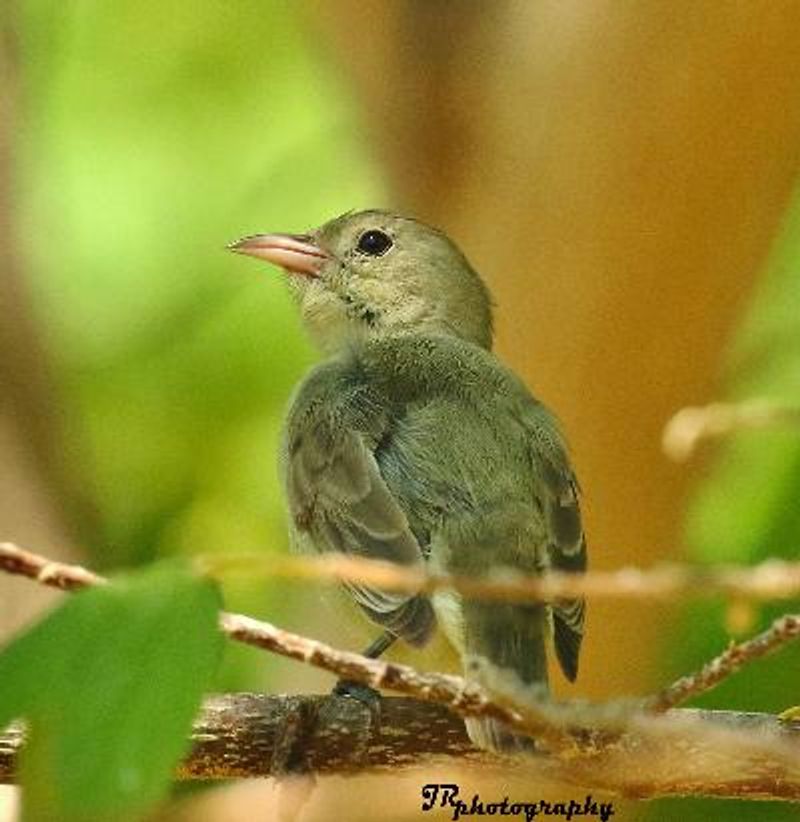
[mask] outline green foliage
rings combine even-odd
[[[22,756],[25,819],[87,820],[136,818],[167,791],[173,769],[186,748],[189,730],[203,694],[209,689],[220,658],[222,636],[217,627],[219,599],[214,585],[173,567],[158,566],[120,580],[113,585],[77,593],[28,632],[16,639],[0,655],[0,728],[18,716],[27,719],[32,737]]]
[[[795,431],[745,432],[726,443],[711,477],[699,490],[688,520],[689,541],[698,557],[710,561],[751,562],[771,556],[797,559],[800,534],[800,507],[796,503],[800,485],[800,438]],[[749,316],[735,344],[730,367],[731,397],[735,400],[762,398],[796,406],[800,404],[800,277],[800,198],[789,214],[783,235],[769,264],[767,278],[750,309]]]
[[[73,520],[94,569],[142,564],[166,555],[286,549],[283,502],[275,467],[281,418],[292,386],[313,360],[279,271],[225,253],[227,242],[254,231],[303,230],[345,210],[380,202],[380,188],[357,132],[358,125],[343,85],[322,57],[299,4],[217,0],[114,0],[30,0],[15,7],[21,89],[17,145],[20,243],[50,350],[69,467],[85,499],[75,501]],[[216,598],[206,585],[162,569],[115,588],[81,593],[0,656],[0,715],[28,717],[34,734],[24,762],[26,814],[37,819],[121,818],[138,813],[162,793],[184,745],[189,722],[217,659]],[[280,664],[240,647],[226,650],[218,688],[271,687],[268,678],[281,674]],[[291,590],[249,583],[225,590],[230,607],[280,620],[292,606]]]
[[[715,464],[695,495],[687,521],[687,538],[695,561],[714,563],[734,562],[754,563],[773,556],[796,560],[800,551],[800,436],[797,431],[753,431],[739,434],[723,444]],[[800,406],[800,327],[798,323],[800,299],[800,199],[788,216],[785,229],[768,266],[766,277],[733,348],[729,371],[730,397],[733,401],[762,398]],[[797,642],[777,655],[757,663],[694,703],[708,707],[779,712],[800,702],[800,647]],[[670,675],[691,671],[724,649],[728,641],[723,604],[702,602],[688,607],[669,651]],[[735,804],[737,818],[776,822],[795,818],[796,812],[783,803]],[[682,802],[680,816],[687,822],[721,817],[721,805],[698,800]],[[752,632],[764,629],[777,615],[798,609],[799,602],[783,602],[756,609]],[[659,815],[667,807],[661,802],[651,818],[670,818]]]
[[[19,5],[24,114],[20,139],[21,241],[50,343],[69,452],[66,459],[87,502],[74,516],[93,569],[127,566],[166,556],[203,552],[286,551],[284,505],[275,467],[281,419],[292,387],[315,357],[303,335],[279,270],[226,253],[225,243],[255,231],[303,230],[350,208],[381,203],[380,189],[343,84],[326,61],[301,4],[216,0],[193,3],[146,0],[31,1]],[[236,653],[226,656],[226,687],[264,687]],[[268,601],[262,588],[256,601],[251,590],[227,590],[231,607],[252,612]]]

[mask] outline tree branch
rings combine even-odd
[[[784,723],[769,715],[711,711],[676,710],[658,719],[642,719],[622,733],[571,730],[576,752],[569,757],[540,756],[511,760],[474,749],[459,718],[442,706],[405,698],[382,698],[378,723],[369,708],[357,700],[340,697],[232,694],[209,697],[193,729],[193,748],[177,771],[179,779],[219,779],[278,776],[290,773],[341,774],[370,771],[393,773],[435,760],[438,766],[492,768],[505,777],[510,769],[529,779],[545,779],[644,798],[671,795],[689,795],[800,800],[800,724]],[[19,729],[0,735],[0,783],[13,782],[15,758],[23,741]]]
[[[200,569],[215,577],[241,568],[249,577],[260,572],[265,576],[335,583],[347,580],[367,584],[387,590],[413,593],[452,589],[466,596],[487,601],[510,601],[553,600],[558,598],[625,599],[642,600],[669,599],[681,596],[707,597],[721,594],[742,599],[782,599],[800,595],[800,563],[771,559],[754,566],[731,566],[699,567],[667,565],[645,570],[630,567],[612,571],[589,571],[578,574],[553,571],[535,576],[526,575],[508,568],[499,568],[488,577],[432,574],[386,562],[334,553],[320,557],[252,555],[197,557]]]
[[[526,576],[507,569],[499,569],[495,575],[487,578],[429,574],[382,561],[333,554],[317,557],[252,555],[231,557],[197,557],[200,572],[216,577],[238,568],[246,571],[249,578],[259,572],[265,576],[336,583],[346,580],[367,584],[387,590],[417,593],[451,588],[468,597],[492,601],[537,601],[562,598],[627,599],[648,601],[686,596],[704,597],[722,594],[742,599],[783,599],[800,595],[800,563],[771,559],[754,566],[718,566],[711,568],[679,566],[666,566],[644,570],[628,567],[615,571],[590,571],[579,574],[551,572],[538,576]],[[69,590],[100,582],[102,578],[79,566],[57,563],[8,543],[0,543],[0,570],[28,577],[48,586]]]
[[[258,621],[242,615],[220,612],[220,629],[231,639],[318,667],[340,677],[366,684],[374,688],[388,688],[420,699],[445,705],[463,716],[482,716],[496,718],[525,733],[534,734],[545,744],[557,749],[564,748],[563,732],[550,713],[551,707],[544,704],[509,705],[495,700],[481,687],[460,677],[435,673],[422,673],[407,665],[364,657],[360,654],[339,650],[318,641],[282,630],[264,621]],[[70,590],[107,583],[106,579],[80,567],[50,562],[45,558],[7,543],[0,545],[0,570],[29,577],[49,586]]]
[[[673,710],[664,715],[653,714],[719,681],[749,661],[770,652],[800,633],[798,617],[786,616],[765,633],[731,649],[700,672],[671,686],[648,702],[605,704],[530,702],[528,694],[512,692],[500,681],[492,693],[460,677],[418,671],[405,665],[366,658],[237,614],[221,613],[220,626],[227,637],[317,666],[345,678],[401,692],[417,699],[381,698],[379,719],[359,701],[337,697],[278,697],[234,694],[210,699],[195,727],[193,752],[178,771],[181,778],[218,778],[271,775],[293,772],[331,772],[404,767],[432,755],[457,764],[475,761],[507,771],[510,761],[471,748],[457,715],[493,717],[537,738],[542,754],[513,762],[527,774],[638,796],[705,795],[800,799],[800,726],[765,715],[724,712]],[[105,579],[83,568],[59,564],[7,544],[0,546],[0,570],[27,576],[49,586],[70,590],[105,583]],[[0,739],[0,781],[12,779],[14,757],[22,742],[20,729],[12,729]]]
[[[771,653],[788,642],[800,636],[800,614],[787,614],[778,619],[765,631],[749,639],[739,643],[731,643],[727,649],[697,671],[682,677],[654,696],[646,703],[646,707],[656,712],[663,712],[715,687],[722,681],[735,673],[748,663]]]
[[[702,440],[720,438],[743,430],[782,429],[800,430],[800,408],[757,399],[739,403],[714,403],[700,407],[686,407],[677,412],[668,422],[663,431],[662,446],[665,453],[675,461],[682,462],[690,458]]]
[[[574,746],[565,736],[564,727],[575,720],[572,710],[546,702],[532,702],[526,694],[502,692],[506,684],[500,682],[491,694],[477,684],[452,675],[420,672],[410,666],[365,657],[360,654],[340,650],[315,640],[288,632],[268,623],[237,614],[221,612],[220,629],[231,639],[318,667],[342,678],[364,683],[374,688],[386,688],[422,700],[443,704],[462,716],[482,716],[496,718],[521,731],[532,735],[553,752],[565,753]],[[634,706],[654,713],[661,713],[715,686],[749,662],[771,653],[800,635],[800,616],[786,615],[766,631],[747,641],[733,645],[699,671],[681,678],[651,698]],[[29,577],[49,586],[70,590],[108,582],[104,578],[80,567],[51,562],[41,556],[6,543],[0,545],[0,570]],[[631,705],[616,704],[593,716],[594,727],[609,729],[624,726],[634,711]]]
[[[73,590],[106,583],[106,579],[80,566],[52,561],[40,555],[24,550],[13,544],[0,542],[0,569],[10,574],[23,576],[36,581],[43,585],[64,590]]]

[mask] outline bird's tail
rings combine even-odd
[[[464,665],[467,678],[492,688],[507,686],[512,690],[524,689],[530,694],[542,697],[547,696],[548,686],[545,640],[547,625],[546,605],[520,605],[501,603],[484,603],[464,601],[463,609],[465,652]],[[532,752],[536,750],[535,742],[529,737],[515,733],[498,720],[474,717],[466,720],[466,730],[473,743],[479,747],[503,753]]]

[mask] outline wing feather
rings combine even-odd
[[[384,481],[377,463],[362,434],[329,415],[297,435],[288,445],[287,486],[290,507],[297,528],[308,528],[314,547],[320,551],[338,551],[344,554],[382,560],[411,567],[423,564],[422,551],[409,526],[407,517]],[[346,587],[371,619],[415,644],[422,644],[428,639],[436,622],[427,597],[407,593],[379,590],[363,584],[347,583]]]
[[[582,573],[587,567],[587,549],[581,521],[578,484],[571,467],[556,424],[540,405],[534,441],[534,459],[537,472],[543,481],[541,502],[548,531],[550,564],[554,570],[572,573]],[[553,603],[553,633],[556,655],[563,672],[571,682],[577,677],[579,657],[585,622],[585,603],[583,599],[559,599]]]

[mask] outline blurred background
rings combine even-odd
[[[742,434],[680,466],[666,460],[659,445],[664,424],[682,406],[755,397],[800,403],[800,204],[792,206],[800,155],[800,17],[794,2],[610,3],[599,0],[315,2],[131,0],[4,0],[0,19],[0,539],[104,571],[175,555],[285,552],[288,544],[274,461],[281,421],[291,388],[315,360],[277,271],[224,254],[224,244],[246,233],[310,228],[347,209],[381,205],[413,214],[450,232],[487,280],[497,301],[497,351],[562,418],[583,487],[592,567],[606,569],[665,561],[752,562],[773,555],[798,558],[800,442],[796,431]],[[712,656],[732,634],[724,603],[592,604],[581,677],[575,688],[557,682],[558,694],[599,699],[645,693]],[[371,632],[333,593],[239,574],[224,585],[228,606],[346,647],[358,648]],[[303,818],[324,819],[343,801],[352,819],[411,819],[419,815],[419,776],[391,783],[361,777],[359,800],[347,781],[323,780]],[[799,701],[800,657],[797,648],[757,665],[698,703],[775,712]],[[304,667],[229,645],[219,689],[326,691],[331,679]],[[267,815],[276,794],[269,784],[250,783],[179,802],[167,818],[250,819]],[[786,807],[681,800],[619,805],[627,819],[790,819]],[[0,575],[0,634],[6,637],[53,600],[47,593]],[[414,663],[446,668],[454,663],[440,644]],[[766,625],[784,606],[751,611],[747,631]],[[539,786],[516,786],[513,798],[534,798]]]

